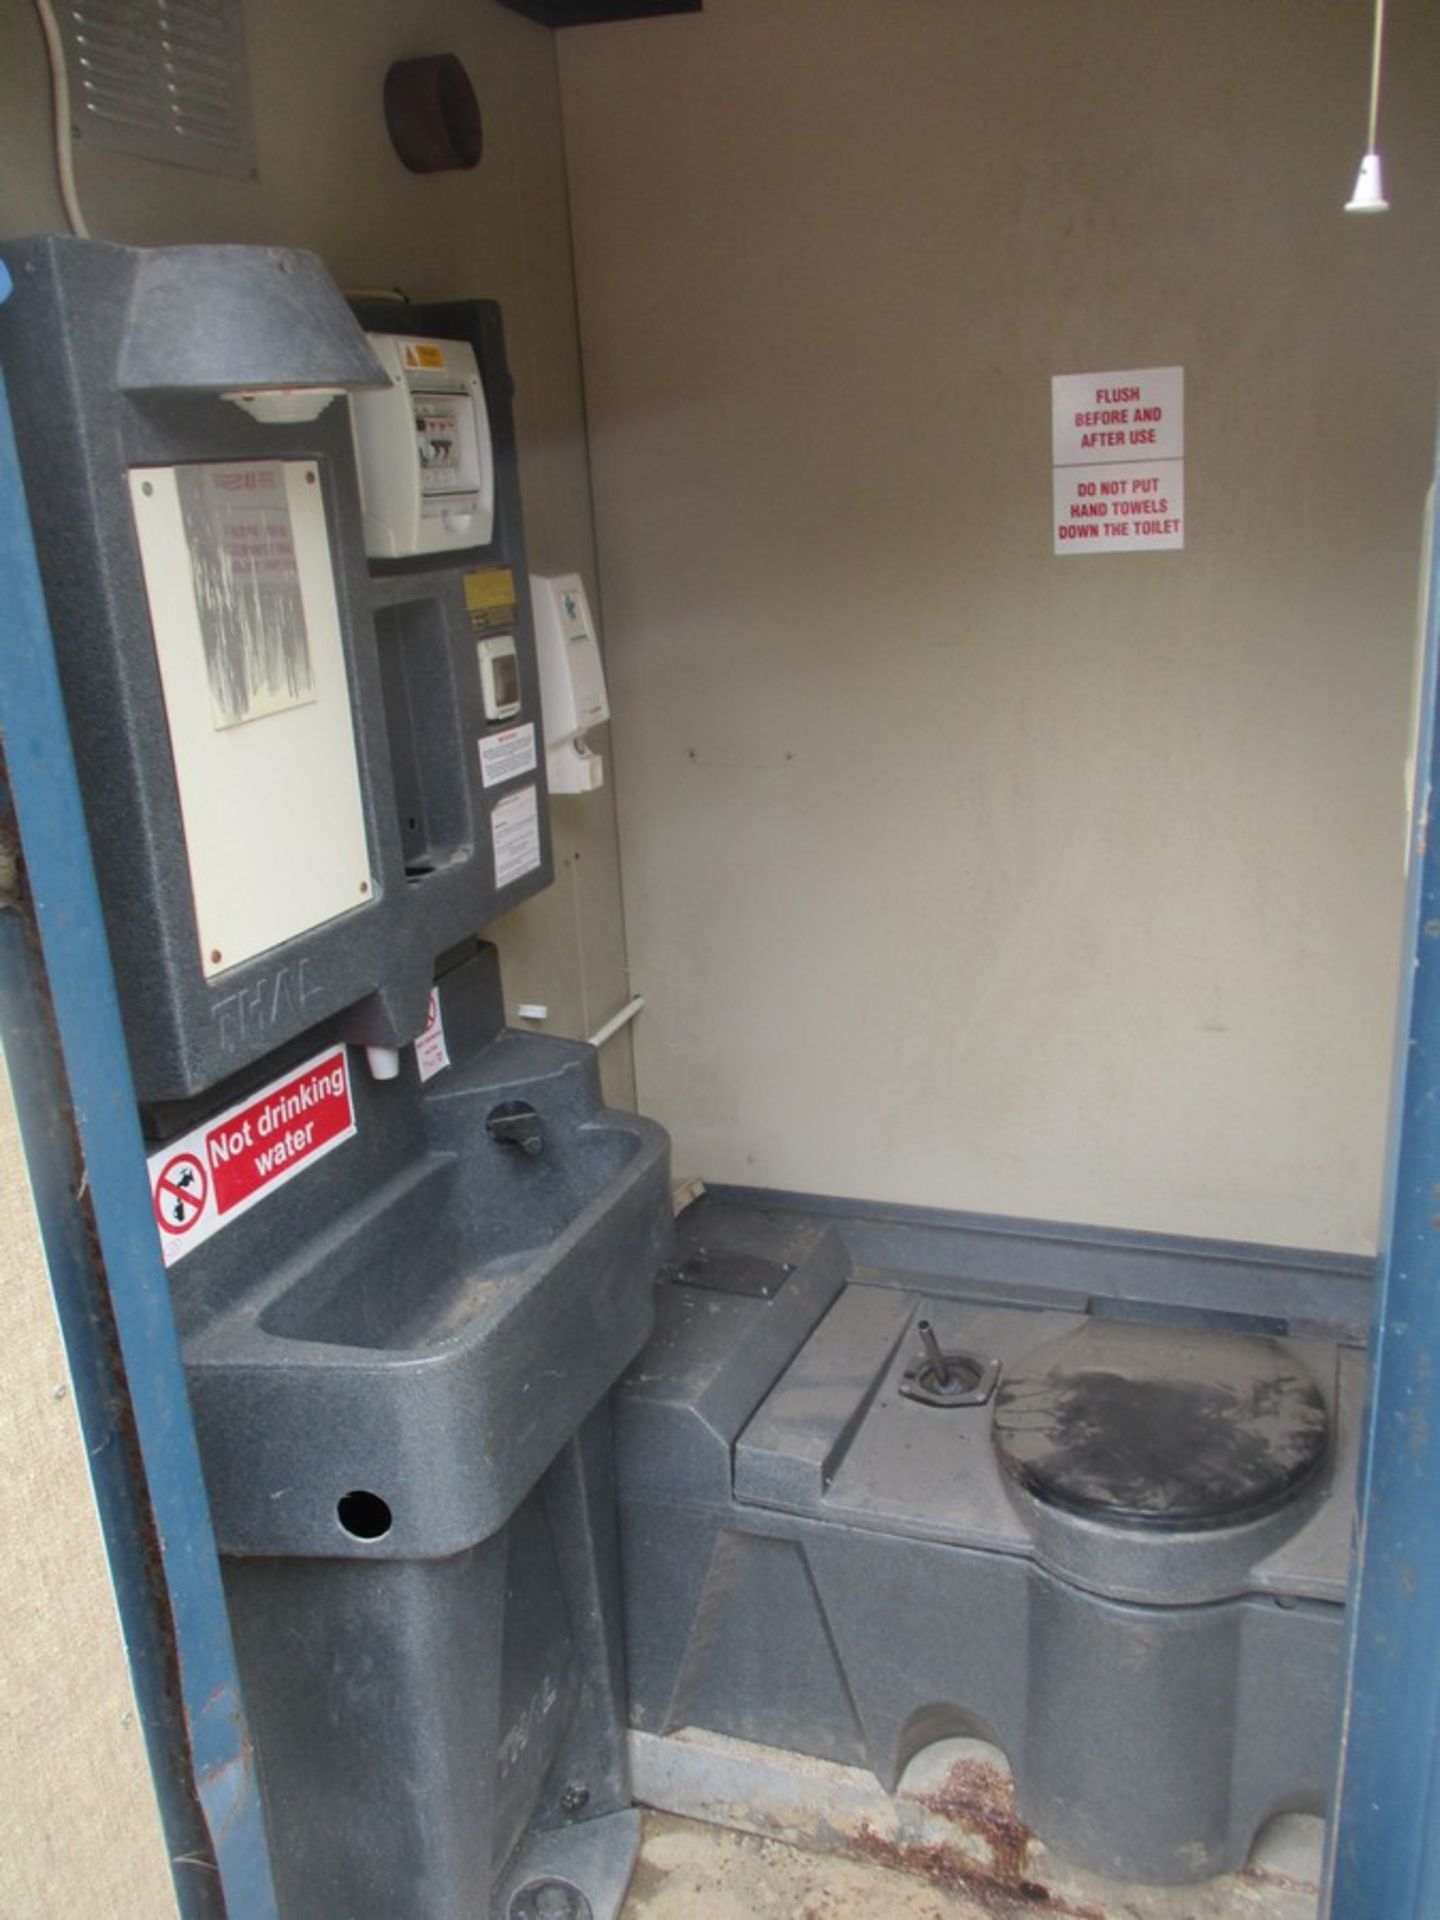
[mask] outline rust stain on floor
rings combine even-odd
[[[1038,1882],[996,1874],[978,1866],[969,1856],[941,1842],[902,1842],[889,1839],[863,1827],[848,1850],[874,1865],[922,1877],[948,1892],[963,1894],[987,1912],[1002,1916],[1015,1914],[1019,1909],[1063,1917],[1067,1920],[1107,1920],[1098,1907],[1074,1905]]]
[[[719,1743],[695,1779],[657,1775],[656,1786],[672,1797],[667,1814],[647,1813],[643,1862],[674,1871],[669,1886],[641,1872],[630,1920],[794,1920],[1077,1920],[1317,1920],[1319,1820],[1286,1814],[1265,1827],[1247,1867],[1229,1875],[1179,1886],[1143,1886],[1084,1871],[1048,1850],[1019,1816],[1010,1772],[996,1749],[977,1740],[933,1743],[910,1767],[893,1795],[871,1778],[791,1755],[788,1768],[760,1750],[746,1768],[747,1751]]]
[[[623,1920],[989,1920],[1008,1911],[966,1889],[955,1890],[911,1872],[893,1872],[885,1863],[872,1863],[857,1855],[818,1854],[776,1841],[667,1816],[646,1815],[644,1851],[623,1912]],[[1029,1912],[1012,1904],[1008,1912]]]
[[[918,1803],[937,1815],[968,1829],[989,1848],[994,1876],[1003,1882],[1032,1885],[1025,1877],[1031,1833],[1018,1818],[1011,1781],[997,1768],[979,1760],[958,1760],[951,1766],[939,1788],[916,1797]]]

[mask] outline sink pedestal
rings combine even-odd
[[[256,1734],[283,1916],[406,1916],[406,1920],[454,1920],[485,1913],[484,1898],[526,1838],[564,1838],[569,1881],[598,1920],[616,1817],[631,1805],[622,1729],[623,1667],[619,1654],[609,1413],[603,1407],[591,1415],[503,1528],[467,1549],[436,1561],[226,1557],[226,1576],[246,1699]],[[523,1880],[493,1911],[499,1919],[525,1893]]]
[[[458,1920],[605,1919],[619,1909],[636,1837],[623,1742],[624,1698],[609,1391],[650,1333],[655,1275],[671,1244],[667,1139],[652,1123],[602,1107],[593,1049],[505,1029],[495,956],[487,947],[468,951],[437,982],[450,1065],[422,1085],[412,1054],[390,1083],[352,1072],[357,1135],[175,1267],[183,1345],[273,1846],[282,1920]],[[486,1122],[519,1104],[536,1116],[520,1140]]]

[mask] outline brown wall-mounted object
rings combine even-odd
[[[480,107],[466,69],[457,56],[448,53],[394,62],[386,73],[383,96],[386,125],[396,152],[409,171],[420,173],[475,168],[484,150]]]
[[[703,0],[499,0],[502,5],[547,27],[558,28],[660,17],[666,15],[702,11]]]

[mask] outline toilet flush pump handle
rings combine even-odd
[[[933,1385],[943,1390],[949,1387],[951,1376],[946,1357],[937,1340],[929,1319],[920,1319],[917,1329],[926,1357],[932,1371]]]

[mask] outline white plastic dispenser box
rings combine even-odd
[[[492,539],[494,519],[494,465],[488,413],[474,349],[466,342],[376,333],[366,337],[391,382],[388,388],[354,394],[351,413],[360,483],[366,550],[370,558],[393,559],[486,546]]]
[[[592,752],[586,739],[587,731],[609,719],[607,694],[595,627],[580,575],[530,576],[547,754],[548,787],[552,793],[578,793],[596,790],[604,784],[604,758]]]

